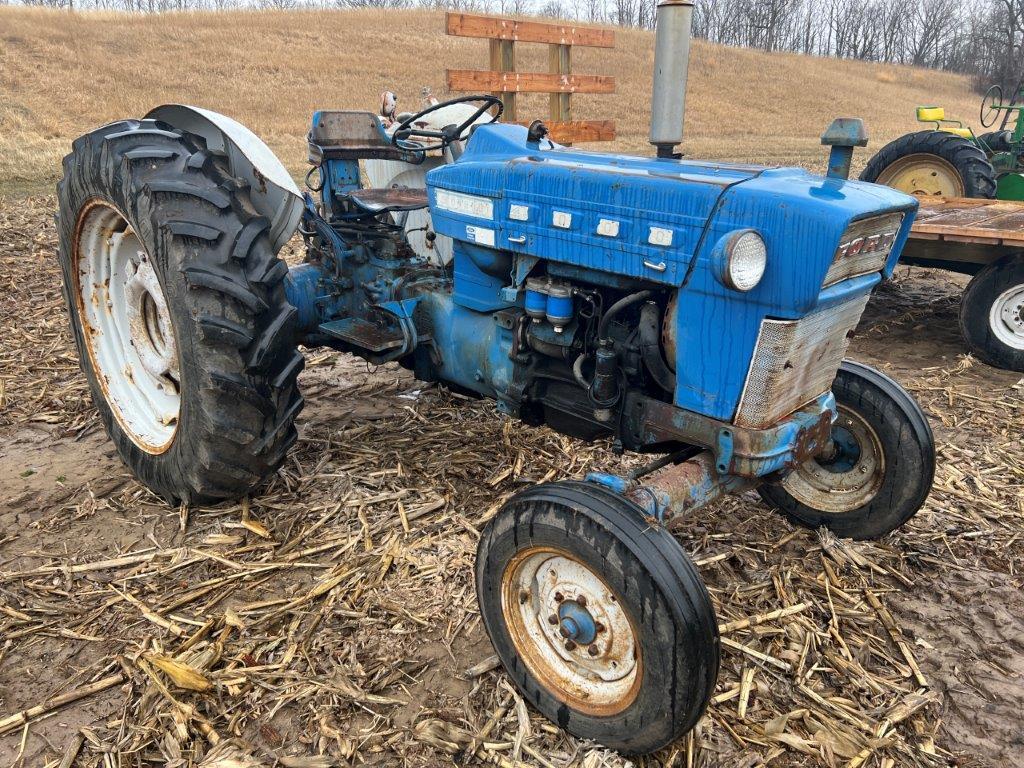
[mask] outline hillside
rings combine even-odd
[[[311,112],[318,107],[375,109],[381,90],[395,90],[405,107],[416,106],[423,85],[444,97],[444,67],[485,68],[487,44],[481,40],[445,37],[441,12],[407,11],[235,12],[146,16],[109,13],[77,13],[0,6],[0,189],[49,185],[59,174],[59,162],[74,137],[96,124],[138,114],[169,100],[215,108],[242,121],[263,137],[297,175],[304,171],[304,138]],[[913,107],[920,103],[941,103],[951,115],[973,121],[977,102],[966,78],[920,69],[758,52],[698,42],[692,50],[686,152],[702,157],[821,167],[824,155],[817,138],[834,115],[857,115],[866,119],[874,147],[914,127]],[[578,49],[574,69],[581,73],[611,74],[619,78],[615,96],[576,97],[576,113],[582,118],[614,118],[621,137],[614,148],[648,152],[646,141],[653,35],[647,31],[622,30],[614,50]],[[520,45],[519,69],[546,70],[546,46]],[[522,99],[521,118],[546,115],[547,96]]]

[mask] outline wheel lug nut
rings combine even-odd
[[[565,644],[565,649],[568,651],[572,651],[576,648],[576,644],[572,641],[571,640],[567,640]]]
[[[581,607],[585,607],[587,603],[587,599],[585,595],[581,595],[577,597],[576,601]]]
[[[597,621],[595,625],[596,632],[600,633],[605,631],[605,627],[602,622]]]
[[[564,627],[560,627],[559,630],[559,634],[564,638],[568,638],[569,634],[568,630]]]
[[[555,614],[551,614],[548,618],[548,620],[549,624],[553,625],[557,625],[559,621],[558,616]]]
[[[519,601],[521,604],[526,603],[529,598],[529,592],[525,590],[521,590],[519,593]]]
[[[554,595],[554,600],[557,602],[562,602],[564,599],[564,595],[560,592],[556,592]]]
[[[588,648],[588,654],[593,657],[598,655],[599,651],[598,647],[594,644],[591,644]]]

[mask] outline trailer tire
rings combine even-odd
[[[907,193],[934,194],[990,199],[996,196],[996,174],[985,153],[973,141],[944,131],[926,130],[902,136],[886,145],[870,159],[859,179],[863,181],[890,185]],[[915,168],[921,173],[920,179],[913,174]]]
[[[81,365],[100,416],[123,461],[142,483],[170,504],[215,502],[245,496],[276,470],[297,438],[294,421],[303,404],[296,382],[304,361],[295,344],[295,310],[284,297],[285,264],[276,257],[269,236],[269,223],[253,208],[247,186],[231,177],[225,156],[208,151],[204,139],[150,119],[114,122],[77,139],[63,164],[64,175],[58,186],[59,255],[65,297]]]
[[[832,428],[836,452],[826,460],[813,459],[790,473],[781,482],[760,486],[759,493],[767,503],[783,512],[794,524],[813,528],[824,526],[840,536],[863,540],[880,538],[906,523],[923,505],[932,487],[935,468],[935,448],[933,435],[926,417],[912,397],[896,382],[870,366],[844,360],[832,385],[840,417]]]
[[[697,570],[680,545],[665,528],[649,524],[636,504],[602,486],[577,481],[536,485],[511,498],[488,524],[479,543],[476,564],[476,586],[484,626],[508,674],[528,702],[568,732],[628,754],[645,754],[666,746],[690,730],[700,718],[715,688],[719,666],[719,637],[713,605]]]
[[[995,367],[1024,373],[1024,253],[1008,255],[984,267],[969,283],[961,299],[959,322],[962,336],[973,354],[981,360]]]

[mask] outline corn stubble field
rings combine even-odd
[[[380,90],[391,88],[412,108],[423,85],[443,96],[443,67],[484,67],[486,43],[444,37],[442,15],[428,12],[247,13],[160,16],[78,15],[0,8],[0,691],[0,764],[23,766],[498,765],[620,767],[628,761],[565,735],[527,708],[498,668],[480,624],[472,583],[472,562],[479,531],[503,500],[526,484],[630,465],[636,460],[507,420],[490,407],[417,382],[393,366],[373,370],[334,352],[311,351],[301,381],[306,399],[298,446],[264,492],[237,505],[170,510],[128,476],[97,423],[66,327],[56,264],[52,185],[71,139],[91,126],[174,100],[212,107],[240,119],[264,137],[297,176],[302,173],[307,119],[315,107],[374,108]],[[1024,764],[1024,605],[1021,570],[1024,547],[1024,380],[966,357],[955,330],[960,281],[943,273],[903,269],[877,294],[854,341],[850,357],[876,365],[908,387],[922,403],[936,432],[940,460],[934,493],[915,521],[884,542],[855,543],[792,527],[750,494],[725,501],[683,523],[677,533],[709,585],[721,622],[723,663],[714,701],[698,729],[671,749],[633,763],[652,766],[1007,766]],[[700,44],[693,51],[686,150],[703,157],[823,167],[817,135],[837,113],[865,116],[875,146],[911,129],[915,104],[939,102],[955,115],[972,119],[976,100],[963,78],[912,69],[764,54]],[[580,51],[575,69],[617,76],[618,94],[577,100],[580,117],[616,119],[620,138],[612,148],[645,151],[651,36],[619,31],[615,51]],[[543,69],[546,50],[523,46],[520,68]],[[545,99],[526,99],[521,117],[544,114]]]

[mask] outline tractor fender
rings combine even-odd
[[[258,212],[270,222],[270,236],[275,254],[295,232],[303,209],[302,195],[284,165],[262,140],[246,127],[230,117],[202,108],[180,104],[166,104],[151,110],[145,117],[166,123],[177,129],[202,137],[211,151],[226,153],[232,175],[249,183],[251,200]]]

